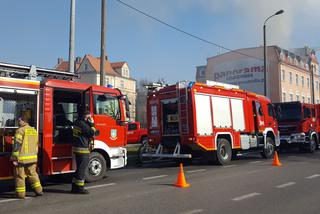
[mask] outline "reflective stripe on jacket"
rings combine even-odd
[[[19,144],[18,146],[14,145],[14,148],[19,148],[19,150],[14,152],[14,154],[17,158],[19,163],[25,164],[29,163],[33,163],[37,162],[38,144],[38,135],[37,130],[27,124],[17,129],[15,134],[14,143],[15,144]]]

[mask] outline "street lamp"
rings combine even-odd
[[[285,12],[283,11],[285,10],[280,10],[278,11],[274,14],[268,17],[265,21],[263,27],[263,32],[264,48],[264,95],[267,96],[267,72],[266,74],[267,70],[267,65],[266,60],[267,62],[267,57],[266,40],[266,22],[271,18],[274,16],[279,15]]]

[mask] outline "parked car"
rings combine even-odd
[[[140,122],[129,122],[127,126],[127,143],[130,144],[143,143],[147,142],[147,129],[141,128],[141,126]]]

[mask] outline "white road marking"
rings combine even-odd
[[[196,210],[192,210],[187,212],[183,212],[182,214],[192,214],[201,213],[205,210],[201,209],[194,209]]]
[[[311,179],[315,178],[320,177],[320,174],[316,174],[306,177],[306,179]]]
[[[195,170],[185,171],[188,173],[193,173],[206,171],[206,169],[197,169],[199,170]]]
[[[24,199],[18,199],[16,198],[14,199],[12,199],[0,200],[0,203],[4,203],[14,201],[20,201]],[[25,199],[29,199],[31,197],[26,197]]]
[[[295,182],[289,182],[287,183],[286,183],[276,186],[278,188],[283,188],[294,185],[295,184],[297,183]]]
[[[263,161],[252,161],[248,163],[251,163],[249,164],[261,163]]]
[[[224,166],[221,167],[225,168],[228,168],[238,166],[236,165],[228,165]]]
[[[160,176],[155,176],[142,178],[142,180],[148,180],[160,178],[166,177],[169,175],[158,175]]]
[[[255,193],[251,193],[237,197],[232,199],[234,201],[239,201],[250,198],[261,195],[261,193],[253,192]]]
[[[116,184],[117,183],[107,183],[109,184],[105,184],[93,186],[86,187],[86,189],[92,189],[101,187],[112,186]]]

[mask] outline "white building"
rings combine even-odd
[[[131,103],[130,110],[130,114],[131,120],[135,120],[136,112],[136,80],[130,77],[130,70],[127,62],[120,62],[110,63],[108,59],[106,59],[105,68],[106,81],[106,85],[109,85],[113,87],[121,90],[123,94],[127,95]],[[94,84],[100,85],[100,57],[94,57],[88,54],[83,57],[83,59],[79,57],[76,58],[75,63],[76,72],[79,76],[78,82]],[[62,59],[58,59],[58,63],[54,69],[67,71],[69,63],[68,61],[63,61]]]

